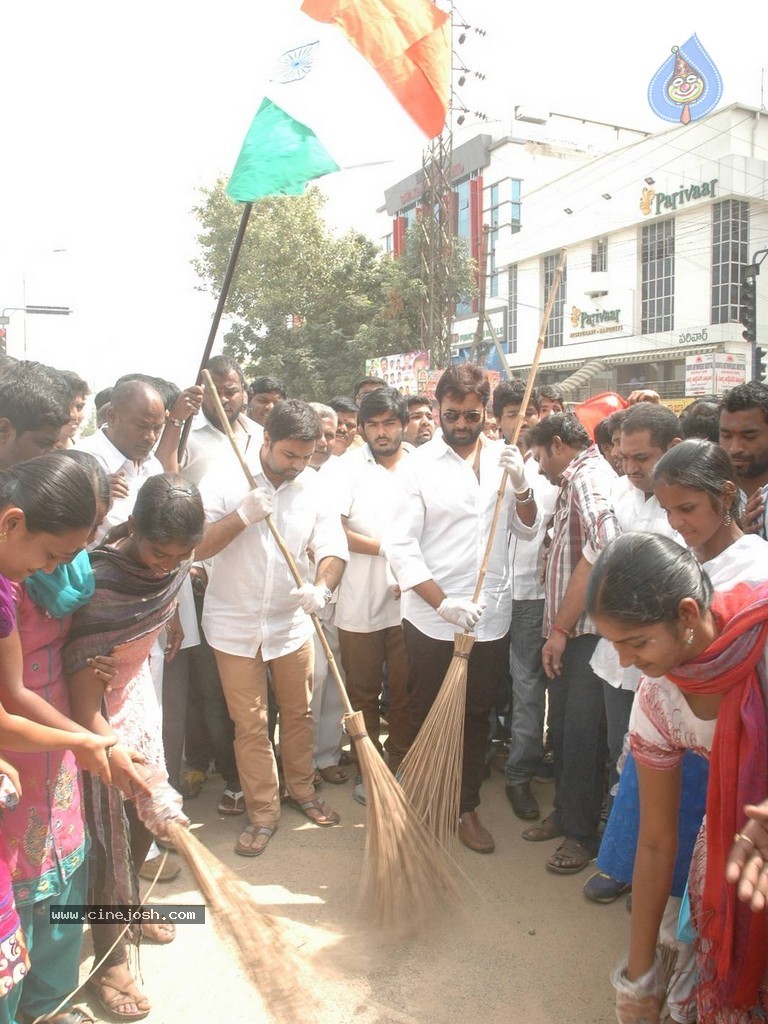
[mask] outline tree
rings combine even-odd
[[[322,217],[323,195],[312,187],[303,196],[268,197],[255,202],[227,302],[227,312],[235,322],[225,338],[225,350],[242,365],[247,377],[269,374],[285,379],[291,396],[322,400],[352,391],[355,382],[363,373],[365,358],[420,348],[419,298],[422,287],[417,232],[408,232],[404,255],[394,261],[372,241],[353,231],[338,237],[329,230]],[[221,180],[214,188],[202,190],[203,200],[195,211],[203,228],[198,238],[202,255],[193,263],[206,288],[216,294],[223,279],[241,211],[227,196]],[[458,255],[454,269],[457,297],[472,294],[473,263],[463,255]]]

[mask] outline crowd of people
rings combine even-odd
[[[371,740],[395,776],[447,676],[457,631],[470,631],[458,835],[473,854],[494,852],[493,822],[479,816],[483,782],[494,769],[503,772],[511,812],[524,823],[523,840],[544,844],[543,867],[555,874],[576,874],[598,860],[583,893],[598,904],[632,895],[629,958],[612,975],[621,1024],[659,1021],[663,1003],[674,1021],[737,1024],[765,1019],[768,940],[768,764],[766,646],[768,638],[768,386],[754,382],[690,404],[679,417],[651,391],[639,391],[594,427],[568,406],[556,385],[528,390],[517,378],[492,387],[483,368],[465,363],[444,370],[433,398],[401,394],[380,377],[363,377],[353,394],[307,404],[272,376],[247,383],[238,363],[220,354],[207,363],[213,389],[133,373],[93,397],[95,430],[82,429],[90,388],[77,374],[8,359],[0,369],[0,789],[0,984],[0,1024],[45,1019],[80,1024],[92,1019],[81,1008],[59,1005],[76,987],[85,929],[50,922],[50,906],[138,903],[139,877],[171,880],[180,870],[173,857],[159,860],[163,817],[187,822],[181,803],[195,798],[215,771],[223,781],[217,813],[235,819],[234,852],[250,859],[265,854],[286,806],[323,829],[341,822],[321,786],[350,784],[356,801],[366,804],[365,782],[343,727],[344,705],[311,618],[316,616]],[[142,1020],[152,1007],[130,968],[130,942],[173,942],[173,925],[143,925],[125,935],[115,923],[93,923],[89,929],[98,968],[88,984],[113,1019]],[[552,810],[543,817],[534,779],[553,778]],[[298,585],[272,531],[281,535],[304,582]],[[674,952],[674,970],[666,972],[660,946]],[[473,597],[485,554],[487,565],[480,595]],[[486,554],[497,503],[502,515]]]

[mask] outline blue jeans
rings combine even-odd
[[[512,626],[510,641],[510,671],[512,678],[512,712],[510,749],[505,768],[506,785],[524,784],[532,779],[544,755],[543,738],[546,691],[549,682],[543,669],[541,655],[543,645],[542,626],[544,599],[513,601]]]
[[[561,675],[550,682],[549,726],[553,749],[555,773],[555,818],[567,838],[575,839],[596,854],[599,845],[598,827],[602,808],[607,754],[605,711],[603,681],[591,670],[590,661],[598,641],[597,636],[587,634],[567,640],[564,654]]]
[[[625,737],[629,727],[629,720],[635,695],[634,691],[614,687],[609,682],[604,681],[604,695],[607,726],[609,809],[612,805],[614,789],[618,787],[619,775],[616,765],[622,751]]]

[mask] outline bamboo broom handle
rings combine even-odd
[[[528,377],[518,419],[514,429],[511,444],[517,443],[530,399],[541,355],[543,350],[546,332],[552,310],[564,271],[567,249],[563,248],[560,253],[559,261],[545,308],[530,373]],[[488,539],[472,601],[477,602],[481,594],[490,559],[492,547],[501,511],[508,475],[505,469],[502,475],[496,501]]]
[[[228,420],[214,383],[208,370],[203,368],[202,376],[206,386],[210,391],[221,425],[241,466],[251,489],[255,489],[258,485],[238,445],[231,426]],[[322,625],[316,615],[312,613],[311,618],[327,659],[329,667],[339,690],[347,714],[353,714],[354,710],[349,699],[332,651],[325,636]],[[297,586],[302,586],[304,582],[299,572],[292,554],[286,545],[274,522],[272,516],[268,515],[265,521],[287,564]]]

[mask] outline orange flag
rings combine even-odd
[[[439,135],[445,123],[450,94],[451,48],[449,26],[450,15],[437,7],[429,0],[303,0],[301,10],[314,20],[337,25],[350,42],[372,66],[402,106],[430,139]]]

